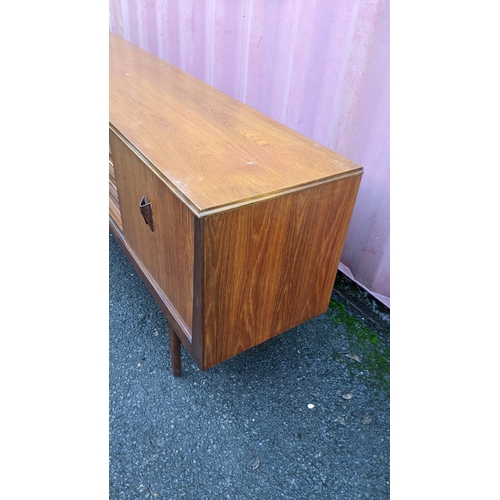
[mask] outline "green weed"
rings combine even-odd
[[[331,298],[327,315],[338,325],[345,328],[348,338],[350,354],[358,356],[362,362],[359,363],[354,361],[348,365],[353,375],[357,373],[364,380],[366,384],[372,384],[383,390],[389,390],[390,358],[389,339],[380,337],[366,326],[362,321],[349,314],[343,304]]]

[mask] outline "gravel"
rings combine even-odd
[[[363,364],[368,355],[351,325],[336,321],[332,310],[205,372],[201,372],[182,347],[182,377],[174,378],[171,373],[167,320],[114,240],[110,236],[109,301],[110,342],[109,487],[110,499],[311,499],[388,499],[390,486],[389,393],[388,373]],[[370,321],[344,302],[355,323],[370,326]],[[388,348],[388,333],[377,331],[376,349]],[[358,355],[359,362],[345,354]],[[350,400],[342,397],[351,393]]]

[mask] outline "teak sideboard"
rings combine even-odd
[[[314,317],[327,310],[363,170],[356,164],[115,35],[110,34],[109,73],[109,223],[111,232],[161,308],[168,320],[173,374],[178,377],[181,372],[181,342],[201,370],[205,370]]]

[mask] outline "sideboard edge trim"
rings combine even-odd
[[[109,226],[112,234],[125,252],[130,254],[131,259],[129,259],[133,265],[133,266],[147,286],[147,288],[151,287],[154,291],[153,296],[155,298],[155,293],[163,304],[164,308],[159,304],[160,308],[168,310],[167,320],[171,323],[170,327],[177,326],[173,329],[178,333],[178,329],[190,344],[192,344],[192,333],[187,325],[168,298],[161,289],[149,272],[135,255],[133,251],[127,243],[121,232],[117,230],[115,221],[110,216]]]
[[[363,167],[358,168],[344,173],[336,174],[314,181],[298,184],[288,188],[267,193],[250,198],[246,198],[238,201],[204,209],[200,208],[179,189],[169,178],[118,130],[109,122],[109,127],[132,152],[138,156],[140,160],[158,176],[171,190],[191,211],[194,215],[200,218],[212,215],[255,203],[275,198],[306,189],[315,187],[347,178],[359,176],[363,174]]]

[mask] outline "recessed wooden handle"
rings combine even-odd
[[[154,232],[153,221],[153,215],[152,210],[151,203],[147,203],[146,196],[143,196],[139,205],[140,211],[145,221],[149,226],[152,232],[153,230]]]

